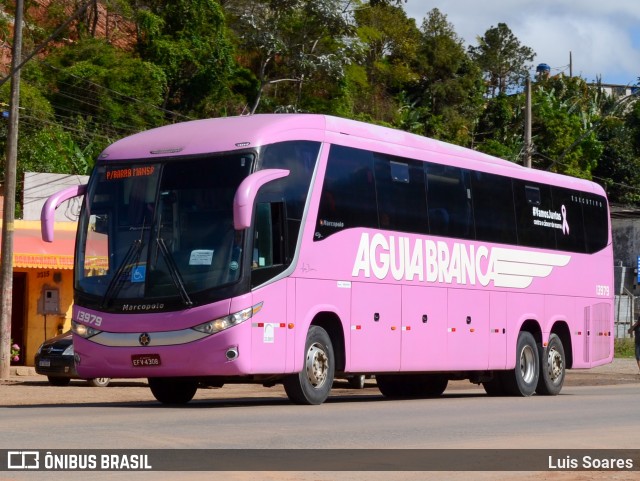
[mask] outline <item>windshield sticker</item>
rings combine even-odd
[[[131,275],[131,282],[134,283],[140,283],[145,281],[146,275],[146,265],[137,265],[132,268]]]
[[[190,255],[189,265],[211,265],[213,257],[214,250],[204,250],[193,250]]]

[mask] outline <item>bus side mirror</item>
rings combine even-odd
[[[41,232],[43,241],[48,242],[53,242],[54,238],[54,229],[55,211],[59,205],[65,201],[85,194],[88,186],[84,184],[70,187],[50,196],[43,206],[41,213]]]
[[[234,226],[235,230],[242,230],[250,227],[253,214],[253,206],[259,189],[264,185],[275,180],[288,176],[291,171],[282,169],[267,169],[253,173],[243,180],[236,192],[233,204],[233,210]]]

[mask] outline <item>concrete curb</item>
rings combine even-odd
[[[34,367],[28,366],[10,366],[10,377],[38,376]]]

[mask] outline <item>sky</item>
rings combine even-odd
[[[408,0],[403,6],[409,16],[415,18],[419,28],[422,24],[422,20],[431,9],[438,8],[447,18],[466,45],[477,45],[477,38],[499,23],[505,23],[519,40],[521,44],[532,48],[536,54],[532,66],[544,63],[550,66],[552,75],[563,71],[568,76],[571,51],[573,75],[582,77],[589,82],[596,81],[599,77],[604,84],[636,85],[640,76],[640,2],[636,0]]]

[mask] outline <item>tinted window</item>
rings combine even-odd
[[[333,145],[330,150],[324,182],[322,191],[314,240],[320,240],[341,230],[354,227],[364,227],[377,228],[378,224],[373,157],[371,152],[362,150]]]
[[[265,147],[260,158],[258,169],[287,169],[291,173],[286,177],[270,183],[261,189],[258,201],[276,201],[283,200],[286,205],[286,226],[287,230],[286,263],[290,262],[293,258],[300,230],[302,218],[312,176],[315,168],[320,146],[318,142],[302,141],[293,141],[274,144]]]
[[[515,244],[517,239],[511,178],[480,172],[471,172],[476,236],[477,240],[509,244]]]
[[[428,222],[423,169],[421,162],[375,154],[375,168],[378,215],[381,229],[420,233],[428,233]]]
[[[596,252],[601,250],[608,244],[609,222],[609,216],[606,198],[597,195],[580,193],[579,200],[582,205],[583,213],[585,237],[586,251],[590,253]]]
[[[430,230],[432,235],[446,236],[471,239],[475,237],[473,222],[470,185],[468,172],[460,168],[429,163],[425,164],[427,184],[427,200]]]
[[[550,187],[543,185],[517,180],[513,180],[513,187],[516,212],[518,240],[519,245],[542,248],[556,249],[555,235],[557,228],[561,226],[561,220],[560,213],[555,211],[552,200]]]
[[[576,252],[585,252],[585,241],[583,221],[583,214],[581,201],[582,197],[579,192],[567,189],[557,187],[553,187],[552,190],[554,210],[556,214],[560,213],[560,219],[556,224],[556,244],[558,249]]]

